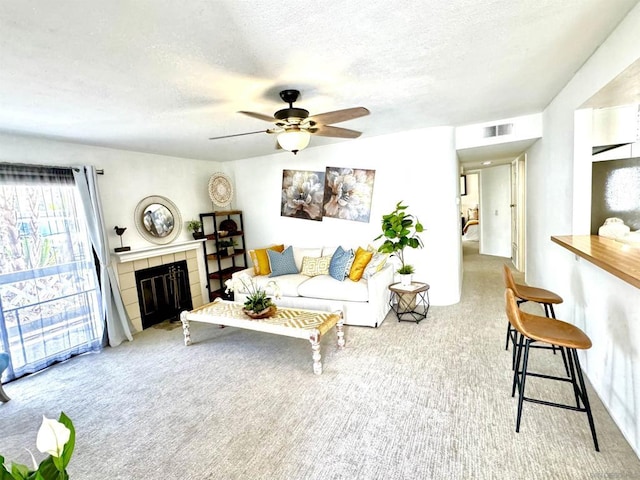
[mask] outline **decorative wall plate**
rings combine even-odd
[[[226,207],[230,205],[233,197],[233,189],[229,175],[220,172],[216,172],[209,178],[208,190],[210,198],[214,205],[220,207]]]

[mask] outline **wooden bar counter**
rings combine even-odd
[[[612,274],[640,289],[640,247],[632,246],[612,239],[595,235],[585,235],[583,236],[552,236],[551,240],[561,246]]]

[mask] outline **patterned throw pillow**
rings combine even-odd
[[[284,249],[284,245],[272,245],[272,246],[260,249],[250,250],[249,253],[251,260],[253,264],[254,270],[255,275],[268,275],[271,271],[269,259],[267,255],[267,250],[273,250],[281,253]]]
[[[305,257],[319,257],[323,256],[322,248],[309,248],[299,247],[293,246],[294,260],[295,258],[296,266],[300,272],[302,268],[302,262]],[[324,254],[325,256],[329,254]]]
[[[340,281],[344,281],[350,269],[353,257],[353,250],[350,249],[345,251],[340,245],[334,253],[330,261],[329,272],[330,276]]]
[[[273,250],[267,250],[267,253],[270,263],[271,272],[268,277],[274,277],[289,274],[297,274],[298,272],[295,263],[292,246],[290,246],[281,253]]]
[[[304,256],[302,262],[302,268],[300,273],[311,277],[319,275],[325,275],[329,274],[329,268],[332,257],[331,256],[317,257],[310,257]]]
[[[371,260],[373,256],[373,252],[365,250],[360,247],[356,251],[354,260],[350,269],[348,275],[351,280],[356,282],[360,280],[364,273],[366,267]]]
[[[364,272],[362,278],[366,279],[370,278],[382,269],[385,265],[389,256],[389,254],[377,252],[376,251],[370,261],[366,267]]]

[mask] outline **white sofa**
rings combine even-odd
[[[329,311],[342,310],[345,324],[349,325],[379,327],[390,310],[389,303],[390,293],[388,287],[393,281],[393,266],[387,262],[381,269],[367,279],[363,278],[358,281],[353,281],[347,277],[344,281],[337,280],[329,275],[308,276],[300,273],[270,277],[266,275],[256,275],[253,267],[234,273],[235,301],[244,302],[248,294],[239,280],[244,276],[250,277],[256,286],[265,288],[269,281],[276,281],[283,297],[275,301],[278,306]],[[338,247],[298,248],[294,246],[293,249],[296,266],[300,272],[304,256],[317,257],[331,255]]]

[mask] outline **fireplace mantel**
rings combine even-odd
[[[201,245],[204,239],[190,241],[151,247],[123,252],[110,253],[117,263],[125,263],[147,258],[198,249]]]

